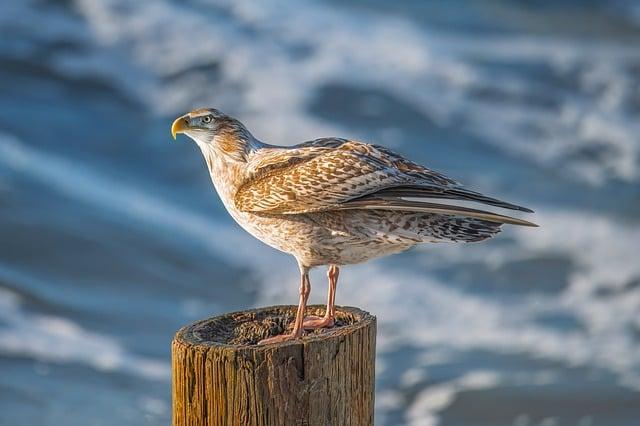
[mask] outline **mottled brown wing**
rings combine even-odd
[[[254,178],[245,183],[235,195],[236,207],[243,211],[264,212],[275,214],[297,214],[329,210],[372,209],[432,213],[476,218],[498,223],[506,223],[530,226],[537,226],[529,222],[481,210],[434,202],[436,198],[469,201],[510,209],[531,212],[529,209],[465,189],[455,181],[439,173],[412,162],[382,147],[351,141],[332,139],[324,139],[306,143],[287,149],[266,150],[253,160],[250,165]]]
[[[422,186],[442,189],[447,188],[456,188],[461,187],[460,183],[448,177],[443,174],[413,162],[390,150],[388,148],[377,145],[371,145],[378,151],[382,153],[387,164],[395,168],[403,173],[407,176],[415,179],[418,184]]]
[[[344,202],[387,188],[403,184],[417,183],[420,179],[408,175],[394,165],[396,158],[389,158],[388,154],[374,146],[352,141],[345,141],[339,144],[306,144],[290,149],[270,152],[268,158],[261,156],[251,163],[255,177],[244,184],[235,194],[235,206],[242,211],[263,212],[278,214],[298,214],[332,209]]]
[[[310,141],[289,148],[275,147],[264,148],[253,155],[248,165],[254,181],[272,171],[283,170],[299,164],[303,163],[332,151],[347,141],[342,139],[328,138]]]

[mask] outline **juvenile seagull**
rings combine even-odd
[[[453,242],[478,242],[498,234],[502,224],[537,226],[531,222],[474,208],[458,206],[445,200],[465,201],[525,212],[532,210],[471,191],[444,175],[410,161],[384,147],[341,138],[323,138],[288,147],[270,145],[257,140],[241,122],[215,109],[196,109],[176,119],[170,129],[175,140],[177,133],[184,133],[196,142],[202,152],[215,188],[228,212],[241,227],[263,242],[296,258],[301,274],[298,308],[292,332],[263,340],[261,344],[278,342],[302,337],[303,330],[334,326],[335,296],[339,267],[404,251],[420,243],[448,241]],[[324,317],[305,317],[305,310],[310,291],[309,271],[312,267],[328,265],[328,295],[326,311]]]

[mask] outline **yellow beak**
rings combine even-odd
[[[173,123],[171,127],[171,133],[175,141],[177,133],[184,133],[184,131],[188,129],[188,115],[183,115],[185,116],[178,117]]]

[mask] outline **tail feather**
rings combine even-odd
[[[501,231],[502,223],[491,222],[478,219],[443,215],[432,215],[433,217],[430,224],[420,232],[427,240],[438,242],[442,241],[459,242],[478,242],[492,237]]]
[[[372,195],[385,198],[394,197],[400,197],[404,198],[411,197],[426,199],[450,199],[472,201],[507,209],[520,211],[530,213],[534,213],[531,209],[491,197],[485,195],[480,193],[462,188],[456,188],[417,186],[401,186],[389,188],[379,191]]]
[[[491,212],[459,206],[419,201],[412,201],[394,197],[368,197],[350,201],[339,206],[338,209],[368,209],[391,210],[413,212],[431,213],[456,216],[479,219],[485,221],[503,224],[510,224],[524,226],[537,227],[538,225],[528,221]]]

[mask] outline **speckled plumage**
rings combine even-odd
[[[289,147],[267,145],[255,139],[240,122],[213,109],[201,109],[176,119],[172,131],[185,133],[197,142],[205,159],[214,185],[227,210],[237,223],[254,236],[272,247],[291,254],[296,258],[304,274],[311,267],[322,265],[342,265],[358,263],[377,257],[401,252],[423,242],[456,241],[467,242],[484,240],[498,233],[502,224],[533,225],[525,221],[485,211],[443,203],[442,199],[464,201],[523,211],[530,210],[467,190],[450,178],[410,161],[383,147],[345,139],[324,138]]]

